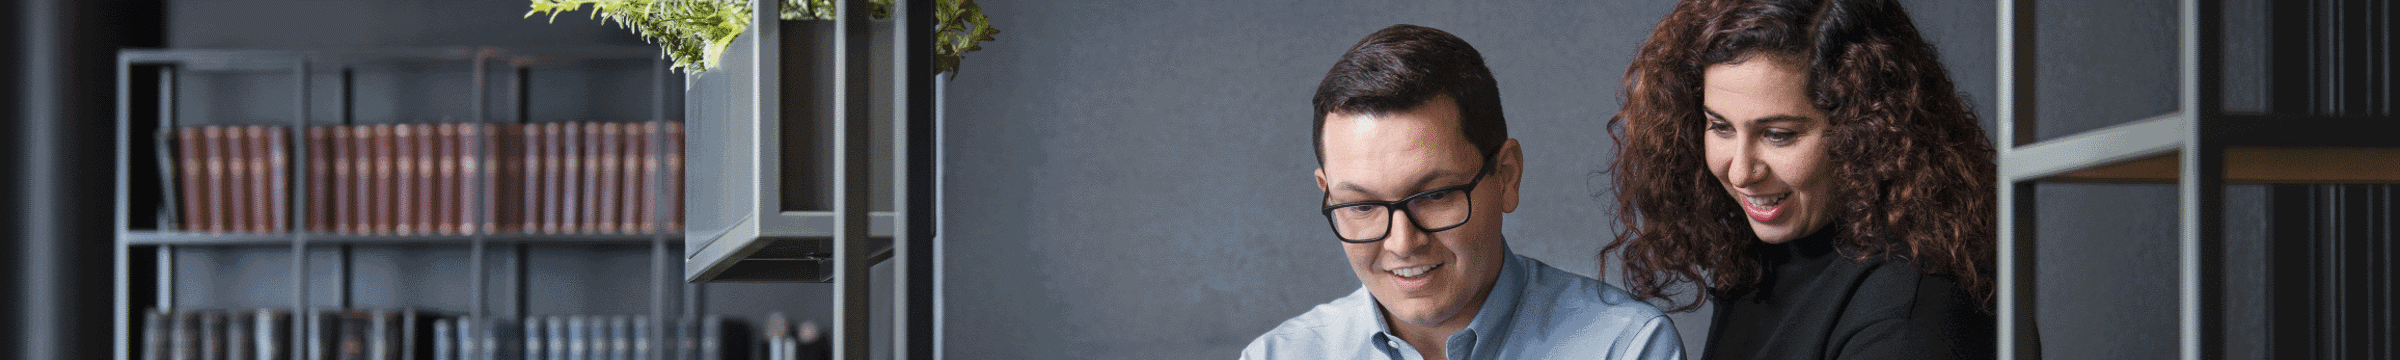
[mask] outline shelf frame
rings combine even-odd
[[[652,254],[652,317],[665,325],[678,308],[683,317],[696,318],[702,312],[698,285],[682,283],[671,269],[676,261],[669,249],[683,237],[664,228],[648,234],[529,234],[493,233],[488,228],[466,235],[365,235],[310,232],[307,227],[309,197],[303,186],[309,171],[307,161],[290,161],[287,207],[294,210],[282,219],[291,231],[267,233],[217,233],[162,229],[135,229],[130,216],[134,206],[126,196],[115,197],[113,355],[118,359],[137,359],[132,323],[142,309],[133,308],[131,267],[134,249],[154,249],[155,278],[156,296],[148,301],[164,312],[176,308],[177,250],[183,247],[271,247],[288,245],[292,259],[291,334],[306,333],[308,323],[298,320],[312,308],[312,300],[326,300],[338,307],[351,305],[349,254],[354,245],[464,245],[470,247],[469,291],[473,301],[465,315],[480,319],[490,316],[489,253],[494,245],[511,247],[506,279],[513,315],[527,316],[527,244],[648,244]],[[429,47],[295,50],[123,49],[117,54],[117,153],[114,192],[131,194],[131,145],[137,139],[132,117],[132,70],[157,66],[160,72],[158,131],[177,129],[177,74],[182,71],[290,71],[294,76],[295,107],[290,127],[289,159],[308,159],[304,130],[316,123],[351,124],[352,79],[349,64],[392,59],[454,61],[472,64],[470,99],[473,123],[491,123],[492,65],[506,63],[509,97],[514,106],[509,122],[525,123],[527,69],[554,62],[590,59],[647,59],[659,70],[668,65],[645,46],[559,51],[530,51],[493,47]],[[335,273],[327,276],[338,289],[330,300],[311,298],[310,251],[329,245],[335,248]],[[338,116],[330,121],[311,112],[322,104],[312,104],[318,73],[339,73],[334,79]],[[679,84],[661,70],[655,78],[653,120],[666,120],[666,94]],[[467,216],[478,218],[495,203],[487,191]],[[303,345],[287,347],[296,358],[329,350]],[[665,224],[664,212],[652,211],[652,223]],[[665,333],[652,332],[653,344],[665,344]],[[651,356],[664,358],[667,348],[652,347]],[[652,203],[663,203],[664,192],[653,192]],[[649,143],[663,151],[663,140],[655,137]],[[487,172],[473,181],[489,183],[491,174]],[[181,201],[170,195],[160,201]]]
[[[2336,116],[2224,113],[2223,36],[2222,0],[2183,0],[2178,2],[2178,103],[2176,112],[2045,141],[2035,140],[2035,0],[2003,0],[1998,3],[1998,63],[1999,181],[1999,356],[2004,359],[2040,358],[2041,350],[2037,333],[2035,185],[2041,182],[2124,182],[2169,183],[2176,185],[2178,213],[2176,283],[2177,357],[2185,359],[2224,358],[2226,331],[2222,316],[2225,309],[2225,184],[2232,183],[2400,183],[2399,141],[2377,137],[2371,132],[2338,130],[2379,128],[2396,119],[2388,116]]]

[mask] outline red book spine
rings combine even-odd
[[[291,213],[292,215],[290,155],[290,128],[279,126],[264,127],[267,150],[265,159],[267,171],[268,187],[267,195],[269,214],[269,231],[280,232],[288,232],[292,230]]]
[[[215,164],[223,174],[217,186],[223,189],[219,207],[223,208],[222,226],[215,231],[221,232],[238,232],[245,231],[247,221],[244,212],[247,201],[246,170],[244,158],[245,148],[242,144],[243,132],[237,127],[213,126],[220,134],[216,140],[221,150],[221,159]]]
[[[353,205],[358,203],[354,189],[354,165],[355,152],[353,148],[355,141],[352,128],[348,126],[332,126],[327,128],[332,149],[331,158],[333,196],[331,205],[334,209],[332,217],[332,231],[336,233],[353,233],[357,231],[355,225],[356,212]]]
[[[459,204],[465,202],[463,188],[460,184],[461,172],[457,169],[461,164],[457,156],[461,154],[458,123],[440,123],[435,126],[439,135],[436,146],[439,150],[435,165],[438,184],[434,197],[436,206],[433,211],[436,221],[436,233],[455,235],[464,234],[460,229],[465,214],[459,210]]]
[[[663,187],[665,183],[660,171],[662,166],[661,161],[664,153],[663,122],[651,122],[643,125],[644,151],[641,157],[641,171],[644,184],[640,187],[642,203],[639,230],[646,233],[657,233],[664,217],[660,205],[663,201]]]
[[[482,151],[489,148],[487,133],[488,124],[456,124],[459,148],[457,157],[459,174],[457,183],[461,194],[453,211],[460,219],[456,233],[466,234],[487,233],[494,221],[491,213],[486,210],[490,208],[489,177],[491,173],[484,168],[489,162],[482,158]]]
[[[418,234],[429,234],[437,232],[435,210],[438,205],[434,197],[438,188],[438,172],[436,159],[439,153],[436,142],[440,134],[435,124],[411,124],[415,129],[415,136],[409,140],[412,148],[408,158],[414,162],[413,186],[412,193],[415,197],[405,200],[414,206],[414,211],[409,217],[415,221],[411,224]]]
[[[416,191],[420,185],[418,178],[420,170],[417,166],[420,149],[414,140],[421,137],[417,126],[410,124],[396,124],[392,126],[394,137],[394,166],[397,172],[394,176],[395,209],[393,231],[399,234],[411,234],[417,232],[417,214],[421,207],[418,202],[419,197]]]
[[[370,125],[374,168],[370,186],[374,188],[373,215],[370,222],[374,234],[391,234],[395,232],[396,204],[401,198],[396,195],[397,169],[394,138],[396,130],[394,126],[387,124]]]
[[[232,198],[234,186],[229,185],[234,175],[231,165],[234,148],[230,147],[232,133],[223,127],[207,126],[201,128],[203,136],[206,178],[205,182],[207,217],[208,221],[202,230],[209,232],[231,232],[234,223],[232,205],[236,202]]]
[[[267,142],[269,137],[266,126],[245,126],[246,146],[250,147],[247,157],[249,175],[250,193],[248,198],[250,203],[249,232],[267,232],[272,230],[273,222],[272,196],[269,194],[273,187],[269,185],[275,180],[270,177],[268,160],[270,147]]]
[[[252,143],[254,137],[250,126],[227,127],[229,155],[227,160],[229,183],[232,187],[230,202],[232,206],[229,232],[246,233],[258,231],[253,226],[258,213],[256,207],[260,202],[255,200],[260,197],[254,191],[257,180],[252,169],[254,157]]]
[[[684,193],[683,189],[684,179],[684,133],[683,124],[679,122],[665,122],[665,137],[667,153],[663,159],[666,184],[666,200],[662,205],[665,209],[667,222],[663,225],[667,231],[681,231],[684,218]]]
[[[186,231],[199,231],[208,229],[210,212],[207,208],[211,184],[208,179],[205,151],[205,133],[202,128],[186,126],[177,129],[177,162],[180,210],[182,216],[180,229]]]
[[[350,149],[345,160],[351,164],[352,172],[346,179],[354,197],[348,198],[353,215],[350,219],[350,226],[353,234],[372,234],[376,232],[374,225],[376,216],[379,216],[376,190],[380,189],[375,185],[377,176],[374,170],[374,132],[372,126],[352,125],[346,127],[350,135],[347,145]]]
[[[456,235],[464,233],[458,231],[463,213],[457,210],[461,202],[462,190],[459,184],[460,177],[458,156],[460,152],[458,123],[442,123],[433,125],[437,134],[435,148],[438,149],[434,163],[436,184],[433,196],[435,206],[432,211],[435,225],[435,233]]]
[[[515,141],[509,146],[511,155],[516,157],[517,161],[508,165],[512,180],[516,180],[515,206],[512,217],[518,222],[516,226],[519,233],[536,233],[540,231],[542,196],[544,192],[541,182],[540,170],[543,166],[538,126],[531,124],[516,124],[507,126]]]
[[[324,233],[332,230],[334,206],[332,195],[331,162],[330,129],[319,126],[306,127],[307,167],[307,193],[308,201],[306,231],[314,233]]]
[[[648,153],[646,146],[646,125],[642,123],[621,124],[623,149],[619,156],[620,182],[620,196],[622,200],[618,217],[618,227],[621,231],[631,233],[649,233],[640,228],[645,201],[642,197],[643,178],[644,174],[641,166],[644,155]]]
[[[597,178],[596,197],[592,220],[594,231],[601,233],[620,233],[617,220],[621,206],[619,202],[621,162],[622,158],[620,144],[623,133],[620,123],[593,123],[598,129],[599,154],[594,157],[598,162],[594,172]]]

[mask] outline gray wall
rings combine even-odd
[[[1585,276],[1599,271],[1594,254],[1614,231],[1607,176],[1596,174],[1613,155],[1602,123],[1618,106],[1617,83],[1632,50],[1669,6],[1669,1],[1502,0],[1395,5],[1367,0],[1277,3],[993,1],[982,4],[1004,34],[970,57],[948,91],[947,281],[948,353],[957,358],[1225,358],[1275,323],[1358,287],[1313,209],[1306,99],[1333,58],[1364,34],[1396,22],[1450,30],[1478,46],[1492,66],[1529,163],[1523,206],[1508,218],[1507,232],[1516,251]],[[2048,184],[2040,187],[2042,332],[2050,355],[2059,358],[2113,358],[2167,353],[2172,347],[2173,192],[2160,185]],[[481,45],[571,47],[641,45],[620,30],[570,15],[553,24],[523,17],[519,0],[335,1],[183,0],[169,2],[169,44],[181,48]],[[2110,125],[2171,110],[2174,93],[2153,87],[2172,80],[2171,1],[2044,2],[2043,138]],[[465,306],[459,282],[397,280],[404,273],[463,280],[461,249],[362,248],[353,290],[361,305],[414,304],[445,308]],[[1940,47],[1959,87],[1990,123],[1993,87],[1993,7],[1985,2],[1907,1],[1919,27]],[[288,251],[228,247],[187,254],[189,303],[232,308],[288,302]],[[536,249],[534,275],[549,284],[529,312],[636,312],[647,308],[639,303],[577,301],[572,294],[599,296],[648,286],[599,264],[637,262],[646,249]],[[827,288],[817,285],[729,284],[707,286],[711,309],[748,314],[779,310],[824,319]],[[2236,186],[2227,218],[2235,264],[2258,252],[2263,190]],[[403,82],[386,92],[366,92],[360,115],[365,120],[447,116],[411,110]],[[595,117],[564,96],[535,110],[539,119]],[[1695,355],[1706,328],[1706,309],[1675,317]],[[2254,91],[2228,93],[2229,108],[2256,108]],[[2237,292],[2230,329],[2257,328],[2238,311],[2247,299]],[[2254,266],[2232,269],[2236,284],[2258,284]],[[567,89],[536,94],[572,93],[585,80],[559,79]],[[618,276],[559,277],[593,270]],[[2229,17],[2235,34],[2252,20]],[[2228,1],[2232,7],[2257,7],[2257,1]]]
[[[1505,232],[1514,251],[1585,276],[1600,270],[1595,255],[1615,231],[1608,176],[1597,174],[1613,156],[1604,121],[1619,108],[1618,83],[1633,50],[1671,6],[1669,1],[1546,1],[1506,0],[1391,4],[1374,0],[1271,3],[1193,2],[983,2],[984,10],[1005,33],[968,58],[947,92],[947,352],[959,358],[1229,358],[1250,340],[1283,320],[1359,287],[1315,210],[1319,194],[1310,181],[1309,97],[1321,76],[1342,51],[1369,32],[1398,22],[1449,30],[1477,46],[1496,75],[1514,136],[1523,143],[1528,170],[1519,211],[1507,216]],[[1919,26],[1941,49],[1963,92],[1978,104],[1992,104],[1993,7],[1982,3],[1911,1]],[[1694,355],[1705,336],[1708,310],[1673,317]]]

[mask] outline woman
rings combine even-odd
[[[1994,153],[1974,114],[1956,93],[1932,46],[1921,38],[1907,15],[1894,0],[1684,0],[1660,23],[1625,74],[1625,106],[1610,125],[1620,150],[1614,165],[1621,231],[1601,254],[1621,256],[1626,285],[1636,296],[1667,301],[1671,311],[1693,311],[1705,300],[1715,305],[1706,358],[1982,358],[1994,356],[1995,323],[1991,308],[1995,231]],[[1687,304],[1673,298],[1689,287],[1700,290]]]

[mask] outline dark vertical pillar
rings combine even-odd
[[[125,18],[118,10],[142,8],[128,1],[23,0],[11,4],[7,34],[10,42],[7,114],[13,121],[8,124],[6,214],[4,241],[10,244],[7,309],[16,315],[5,337],[10,354],[0,356],[21,359],[87,359],[111,357],[111,315],[113,239],[112,195],[114,147],[114,52],[123,43],[122,33],[152,33],[159,22]],[[119,24],[153,29],[119,29]]]

